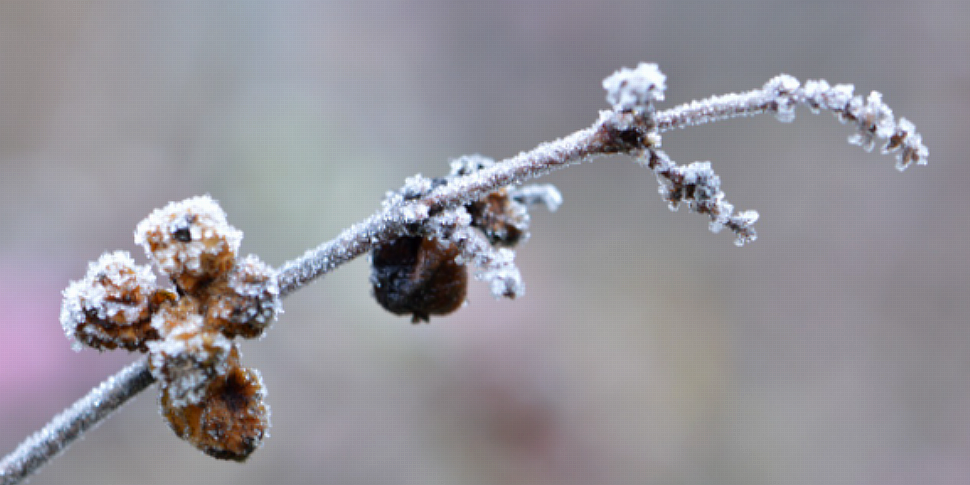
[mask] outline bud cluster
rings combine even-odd
[[[68,336],[75,340],[76,350],[83,345],[102,350],[121,348],[148,353],[151,373],[160,384],[162,413],[176,434],[213,457],[242,461],[259,446],[269,427],[269,409],[262,401],[265,394],[259,372],[240,365],[235,337],[254,338],[262,335],[280,312],[279,291],[275,270],[253,256],[236,259],[243,233],[227,224],[225,213],[211,197],[201,196],[170,204],[152,214],[136,226],[135,239],[160,271],[171,279],[175,291],[157,286],[151,267],[136,264],[127,252],[108,253],[89,266],[86,278],[71,283],[65,291],[60,320]]]

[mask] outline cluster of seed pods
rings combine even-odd
[[[371,253],[372,270],[371,281],[375,298],[382,307],[394,314],[412,316],[412,323],[428,322],[431,315],[443,315],[451,313],[461,307],[466,299],[468,275],[467,262],[474,259],[463,253],[461,245],[432,231],[405,235],[378,246]],[[458,209],[467,213],[467,225],[477,230],[485,239],[484,245],[502,248],[512,248],[528,238],[530,218],[527,205],[543,199],[503,187]],[[466,156],[452,162],[452,170],[448,177],[427,181],[428,187],[421,188],[405,187],[401,192],[390,196],[407,200],[412,191],[419,197],[423,191],[448,183],[449,179],[472,174],[493,165],[495,161],[481,156]]]
[[[148,353],[151,372],[160,384],[161,413],[175,433],[212,457],[242,461],[259,447],[269,428],[269,408],[263,401],[265,392],[258,370],[242,367],[235,337],[252,338],[261,336],[281,311],[276,271],[253,256],[236,258],[243,233],[227,224],[225,213],[211,197],[201,196],[166,205],[138,224],[135,234],[136,243],[142,246],[159,271],[171,279],[174,289],[159,287],[150,266],[137,265],[126,251],[104,254],[97,262],[91,263],[84,279],[73,282],[65,291],[60,322],[78,350],[83,345],[102,350],[119,348]]]

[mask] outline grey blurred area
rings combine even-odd
[[[655,61],[668,76],[667,105],[758,87],[778,73],[856,85],[857,94],[879,89],[890,107],[916,124],[930,150],[930,165],[896,173],[893,159],[847,145],[848,130],[829,115],[801,110],[793,125],[766,116],[665,134],[664,149],[679,163],[711,159],[731,203],[761,212],[758,241],[739,250],[727,234],[711,234],[702,216],[667,211],[650,172],[625,157],[608,158],[553,173],[541,181],[558,185],[566,201],[556,213],[534,210],[531,239],[517,252],[528,293],[517,301],[495,301],[482,283],[472,283],[467,307],[418,327],[379,308],[370,295],[367,261],[358,260],[287,299],[280,320],[264,339],[243,343],[243,362],[262,371],[273,413],[271,436],[246,464],[214,461],[175,437],[158,414],[156,389],[149,389],[32,478],[32,485],[61,483],[612,484],[958,485],[970,483],[970,214],[968,136],[970,132],[970,5],[962,1],[507,1],[362,1],[353,2],[267,1],[0,1],[0,455],[136,355],[72,351],[58,323],[61,290],[104,251],[122,249],[146,261],[131,239],[134,226],[153,209],[193,195],[211,193],[245,235],[242,250],[278,266],[376,211],[384,194],[412,174],[442,175],[450,159],[474,152],[501,159],[589,125],[606,106],[599,82],[618,68]]]

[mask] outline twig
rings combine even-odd
[[[147,359],[142,358],[119,372],[102,383],[67,409],[53,418],[46,426],[29,437],[0,462],[0,485],[10,485],[18,483],[32,474],[49,460],[59,454],[81,435],[99,423],[126,402],[151,385],[155,380],[148,369]]]

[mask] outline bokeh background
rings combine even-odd
[[[528,294],[517,302],[495,301],[482,283],[472,285],[467,308],[419,327],[382,311],[370,296],[367,261],[360,259],[285,300],[285,314],[263,340],[243,343],[244,362],[262,370],[273,412],[272,435],[246,465],[212,460],[175,437],[158,415],[155,388],[144,393],[35,476],[30,483],[614,484],[970,484],[970,194],[970,28],[970,5],[963,1],[529,1],[3,1],[0,10],[0,449],[2,454],[136,355],[72,351],[58,323],[61,290],[105,250],[124,249],[146,262],[131,236],[137,221],[169,201],[207,193],[221,202],[232,224],[246,232],[242,249],[278,266],[374,212],[385,192],[415,173],[442,175],[450,158],[475,152],[502,159],[589,125],[606,106],[599,82],[620,67],[655,61],[668,76],[667,107],[707,95],[756,88],[778,73],[856,84],[858,93],[880,90],[896,113],[914,120],[930,148],[930,165],[896,173],[893,160],[844,143],[850,131],[828,115],[801,110],[794,124],[779,124],[770,115],[665,134],[664,147],[676,161],[712,160],[732,203],[761,213],[758,242],[738,250],[728,234],[711,234],[701,216],[670,212],[657,196],[654,176],[625,157],[605,158],[547,176],[566,197],[559,212],[533,211],[533,238],[517,252]]]

